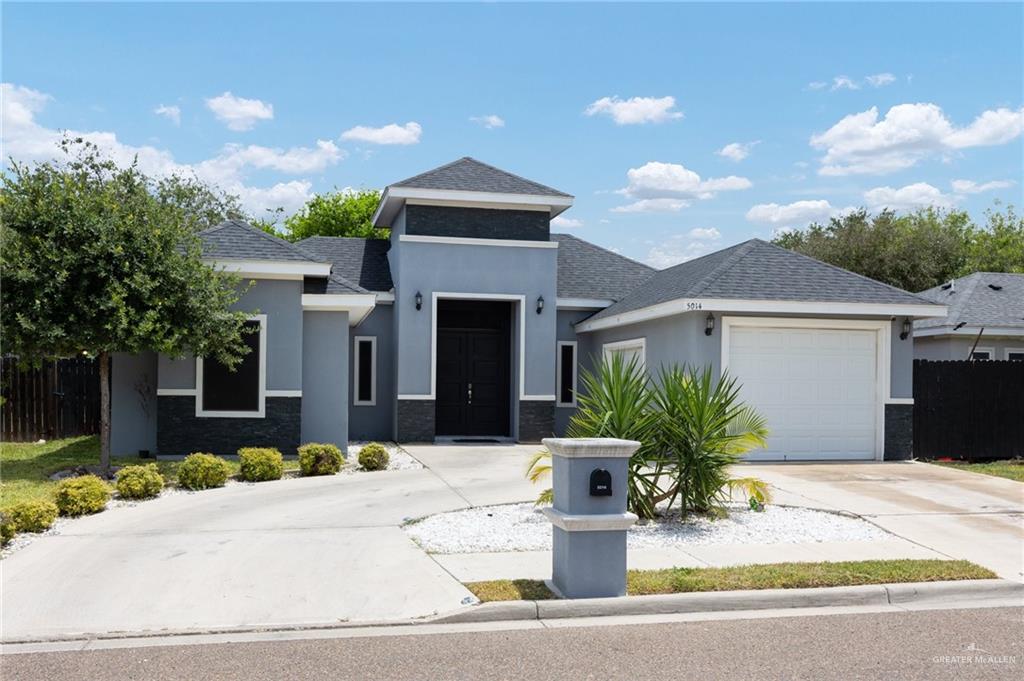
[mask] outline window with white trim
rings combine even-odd
[[[232,369],[213,358],[197,358],[197,416],[252,417],[262,417],[264,413],[266,362],[266,315],[259,315],[243,323],[242,342],[250,349]]]
[[[974,349],[971,353],[970,358],[972,360],[992,360],[994,357],[994,348],[979,348]]]
[[[606,360],[610,359],[615,354],[621,355],[627,364],[636,358],[639,366],[644,368],[645,364],[645,338],[633,339],[604,344],[602,347],[603,355]]]
[[[558,341],[557,346],[557,400],[556,407],[575,407],[578,375],[577,364],[577,341]]]
[[[1006,348],[1005,351],[1006,359],[1013,361],[1024,361],[1024,348]]]
[[[376,337],[370,336],[355,336],[354,341],[353,386],[353,405],[358,406],[374,406],[376,402]]]

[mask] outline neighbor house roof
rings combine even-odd
[[[300,247],[333,264],[333,272],[367,290],[385,292],[392,290],[393,285],[387,253],[390,247],[390,241],[386,239],[375,239],[314,236],[298,242]]]
[[[205,258],[220,260],[247,260],[329,262],[283,239],[273,236],[241,220],[228,220],[200,232],[199,236],[202,243],[202,251]]]
[[[650,278],[656,272],[653,268],[568,234],[552,234],[551,239],[559,243],[558,252],[557,292],[559,297],[610,300],[619,300]]]
[[[621,314],[684,298],[861,303],[928,305],[930,301],[916,295],[758,239],[753,239],[658,272],[620,301],[591,317],[588,322]]]
[[[978,272],[921,292],[920,296],[934,302],[949,306],[946,318],[923,319],[915,321],[915,329],[965,326],[970,327],[1005,328],[1024,329],[1024,274]]]
[[[547,186],[505,171],[467,156],[433,169],[390,185],[394,187],[409,187],[430,189],[549,196],[570,197],[570,195]]]

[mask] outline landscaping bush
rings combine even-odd
[[[379,443],[374,442],[366,445],[361,448],[358,455],[358,463],[364,470],[371,471],[383,470],[388,466],[389,460],[389,455],[385,447]]]
[[[0,511],[0,546],[6,546],[15,535],[16,531],[15,524],[6,512]]]
[[[299,447],[298,456],[302,476],[332,475],[338,472],[344,462],[344,458],[339,448],[333,444],[313,443],[308,443]]]
[[[105,482],[95,475],[83,475],[62,480],[58,485],[55,498],[57,508],[62,516],[69,516],[73,517],[100,512],[105,509],[106,504],[110,497],[110,488]]]
[[[58,515],[58,508],[53,502],[45,500],[35,500],[22,502],[11,507],[7,512],[7,516],[14,525],[15,532],[42,532],[49,529]]]
[[[241,480],[252,482],[279,480],[283,474],[283,458],[281,452],[274,448],[243,448],[238,450]]]
[[[182,487],[192,490],[200,490],[224,486],[230,471],[230,467],[226,461],[214,455],[205,453],[192,453],[185,458],[178,470],[178,484]]]
[[[131,465],[123,467],[117,472],[115,486],[120,497],[127,499],[145,499],[157,496],[163,488],[164,484],[163,478],[156,463],[141,465]]]

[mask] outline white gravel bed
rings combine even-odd
[[[680,523],[677,516],[639,523],[628,532],[627,539],[629,548],[683,547],[697,545],[760,544],[888,539],[888,533],[860,519],[810,509],[769,506],[761,513],[736,505],[727,518],[716,520],[695,517]],[[443,554],[551,550],[551,523],[531,502],[469,509],[434,515],[405,526],[406,532],[428,552]]]
[[[406,470],[421,469],[425,467],[416,459],[395,443],[382,443],[387,450],[389,455],[389,463],[386,470]],[[353,466],[358,467],[358,454],[361,448],[369,442],[354,442],[349,444],[347,459]],[[359,471],[359,468],[353,468],[354,471]]]

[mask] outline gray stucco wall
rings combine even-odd
[[[114,353],[112,357],[111,380],[111,451],[114,456],[135,456],[142,450],[155,452],[157,447],[157,397],[156,393],[157,371],[157,354],[152,352],[133,355],[124,353]]]
[[[348,346],[349,367],[355,367],[355,336],[369,336],[377,338],[376,371],[376,405],[356,405],[354,397],[354,369],[350,369],[346,392],[349,402],[349,434],[352,440],[384,440],[394,438],[395,392],[393,306],[388,304],[378,304],[370,315],[357,327],[351,330]]]
[[[349,329],[347,312],[303,312],[302,347],[302,374],[303,396],[301,408],[301,442],[336,443],[344,452],[348,441],[349,420],[348,407],[349,361],[347,352]]]
[[[914,338],[914,356],[918,359],[941,361],[968,359],[968,352],[974,346],[975,336],[946,336],[918,337]],[[983,335],[976,344],[979,349],[994,349],[994,359],[1003,360],[1007,358],[1006,353],[1008,349],[1020,351],[1024,348],[1024,338],[994,337]]]

